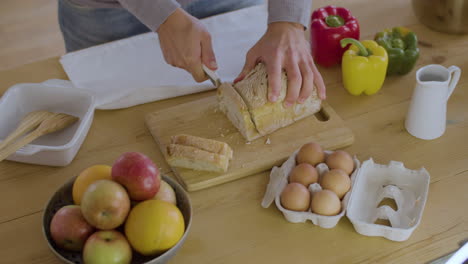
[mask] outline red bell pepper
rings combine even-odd
[[[352,16],[349,10],[343,7],[327,6],[316,10],[312,13],[310,30],[311,34],[311,43],[312,55],[316,63],[325,67],[330,67],[340,63],[343,54],[348,47],[342,48],[339,41],[344,38],[353,38],[359,40],[360,35],[359,24],[356,18]]]

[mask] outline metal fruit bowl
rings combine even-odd
[[[63,206],[73,204],[72,193],[72,188],[75,177],[66,183],[59,189],[54,194],[48,202],[43,215],[43,225],[42,227],[44,236],[52,252],[61,260],[65,263],[76,264],[83,264],[82,252],[75,252],[59,248],[52,239],[50,233],[50,223],[55,213]],[[168,183],[175,190],[177,201],[177,205],[183,215],[185,223],[185,230],[184,234],[177,244],[167,251],[157,256],[144,256],[133,250],[132,264],[160,264],[165,263],[172,257],[173,257],[183,244],[190,229],[192,218],[192,206],[188,194],[176,181],[169,177],[162,175],[162,179]],[[122,227],[116,229],[123,233]]]
[[[413,11],[418,19],[424,24],[430,28],[437,31],[454,34],[468,34],[468,0],[412,0]]]

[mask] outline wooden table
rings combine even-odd
[[[446,132],[440,139],[425,141],[414,138],[405,131],[403,123],[415,81],[414,71],[405,76],[387,78],[383,89],[377,95],[353,97],[342,88],[340,68],[320,69],[327,85],[328,101],[354,132],[356,137],[355,143],[345,150],[357,155],[361,162],[371,157],[378,163],[387,163],[391,160],[403,161],[408,168],[417,169],[423,166],[431,173],[430,191],[421,224],[406,242],[394,242],[378,237],[366,237],[357,233],[347,218],[343,218],[334,229],[323,229],[310,224],[289,224],[274,205],[264,210],[260,205],[268,179],[267,172],[201,191],[190,193],[194,208],[193,225],[187,241],[170,263],[311,263],[313,259],[317,263],[424,263],[458,248],[457,242],[468,237],[468,139],[468,84],[463,75],[448,104],[448,124]],[[0,162],[0,263],[59,263],[49,250],[41,232],[41,217],[46,202],[57,188],[85,168],[94,164],[112,164],[118,155],[126,151],[140,151],[151,157],[166,174],[170,172],[144,123],[146,113],[206,96],[210,93],[203,93],[143,105],[127,109],[111,111],[97,111],[90,132],[74,161],[67,167],[55,168],[10,162]],[[341,0],[332,4],[348,7],[360,21],[362,39],[370,39],[378,30],[402,24],[417,32],[421,41],[421,56],[416,67],[432,63],[439,63],[445,66],[456,65],[468,72],[468,36],[455,36],[434,32],[419,23],[413,15],[410,0],[382,1],[360,0],[350,1]],[[0,95],[15,83],[38,82],[53,78],[67,79],[56,57],[0,73]],[[316,0],[313,8],[325,5],[325,1]]]

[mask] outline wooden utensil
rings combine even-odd
[[[0,150],[14,141],[24,134],[38,127],[40,123],[44,121],[47,117],[48,118],[55,114],[54,113],[47,111],[40,110],[38,111],[34,111],[29,113],[25,115],[16,129],[1,142],[0,143]]]
[[[44,135],[61,130],[67,127],[76,122],[79,118],[74,116],[62,113],[53,113],[49,117],[42,121],[36,129],[24,137],[10,145],[8,145],[2,149],[0,149],[0,162],[15,152],[22,147],[30,143],[36,139]]]

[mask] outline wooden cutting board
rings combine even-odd
[[[218,108],[216,95],[205,98],[171,107],[166,109],[151,113],[146,116],[146,124],[165,157],[167,157],[166,147],[170,142],[171,136],[179,134],[187,134],[227,142],[234,151],[234,157],[231,161],[227,172],[222,174],[209,172],[205,172],[173,167],[172,169],[181,184],[189,191],[194,191],[210,187],[268,170],[275,166],[280,165],[297,149],[304,144],[313,141],[322,145],[325,149],[332,150],[345,147],[352,144],[354,140],[354,136],[351,130],[345,126],[343,121],[325,101],[322,105],[322,109],[319,113],[301,120],[287,127],[278,130],[272,134],[258,139],[252,142],[247,142],[222,112]]]

